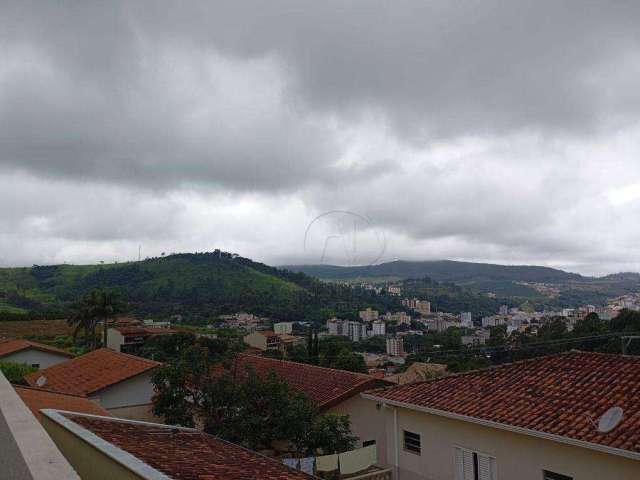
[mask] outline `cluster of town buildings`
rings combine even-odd
[[[249,354],[237,355],[238,373],[250,369],[260,375],[274,374],[315,403],[320,411],[348,414],[357,443],[356,450],[327,456],[286,461],[243,448],[195,429],[166,425],[151,409],[154,392],[151,376],[162,364],[105,348],[76,357],[64,351],[29,341],[7,338],[0,340],[0,360],[23,363],[40,369],[24,377],[26,385],[10,385],[0,373],[0,477],[15,480],[101,480],[106,479],[149,480],[269,480],[330,478],[355,478],[363,480],[594,480],[611,479],[630,480],[640,478],[640,404],[636,398],[640,387],[640,357],[573,351],[455,375],[429,375],[441,367],[424,364],[428,369],[414,369],[392,381],[371,376]],[[306,465],[307,471],[292,469],[287,464]]]

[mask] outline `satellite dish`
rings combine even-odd
[[[611,408],[604,413],[600,418],[598,425],[598,431],[602,433],[607,433],[611,431],[616,428],[622,419],[623,415],[623,409],[617,406]]]
[[[36,380],[36,385],[39,387],[43,387],[47,382],[47,378],[43,375]]]

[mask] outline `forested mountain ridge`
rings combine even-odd
[[[352,267],[325,265],[289,265],[282,268],[324,279],[339,280],[359,279],[388,277],[392,279],[403,279],[428,277],[437,281],[462,283],[480,279],[496,281],[542,282],[555,282],[580,281],[587,278],[575,273],[571,273],[548,267],[524,265],[502,265],[445,260],[423,261],[403,261],[399,260],[391,262],[368,266],[358,266]]]
[[[164,317],[177,314],[189,319],[209,319],[220,314],[244,311],[285,320],[300,320],[323,321],[333,314],[354,315],[358,308],[370,305],[386,308],[398,307],[398,299],[380,298],[368,291],[322,282],[306,275],[276,268],[233,254],[216,250],[208,253],[178,254],[135,262],[101,265],[58,265],[0,269],[0,313],[5,317],[64,317],[72,304],[80,295],[96,287],[120,290],[134,314]]]

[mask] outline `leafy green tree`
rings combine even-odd
[[[386,338],[380,334],[375,336],[369,337],[355,344],[352,348],[356,351],[363,352],[376,353],[381,354],[386,352]]]
[[[187,427],[194,427],[200,413],[200,407],[203,403],[205,394],[212,391],[210,373],[212,364],[208,350],[195,344],[183,350],[178,358],[174,358],[155,371],[152,380],[156,393],[153,399],[153,413],[164,418],[166,424],[180,425]]]
[[[572,334],[577,337],[583,337],[603,334],[607,332],[608,330],[607,324],[600,319],[597,313],[589,313],[585,318],[578,321],[574,327]]]
[[[9,362],[0,362],[0,369],[9,382],[16,384],[27,384],[24,380],[24,376],[37,371],[37,368],[32,367],[25,364]]]
[[[330,413],[316,417],[312,427],[310,443],[316,450],[320,450],[323,455],[339,453],[351,450],[355,447],[357,438],[351,434],[349,418],[347,416],[334,413]]]
[[[251,368],[244,372],[238,372],[236,362],[228,359],[222,362],[213,361],[208,349],[196,345],[186,349],[179,359],[174,359],[157,371],[153,379],[157,393],[153,401],[153,410],[156,415],[164,416],[166,423],[188,426],[203,425],[205,431],[253,449],[268,448],[276,441],[287,441],[290,450],[302,454],[329,451],[352,446],[354,439],[350,431],[348,418],[338,415],[326,419],[318,412],[317,407],[302,394],[290,390],[287,383],[281,380],[272,372],[266,376],[259,376]]]
[[[367,371],[366,364],[364,360],[363,356],[353,352],[341,351],[335,359],[330,363],[330,367],[341,370],[345,370],[353,372],[366,373]]]

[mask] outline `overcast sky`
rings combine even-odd
[[[452,259],[555,266],[590,274],[640,269],[640,1],[527,1],[288,1],[12,2],[4,0],[0,17],[0,266],[126,260],[155,255],[183,251],[227,250],[268,263],[362,263],[404,259]]]

